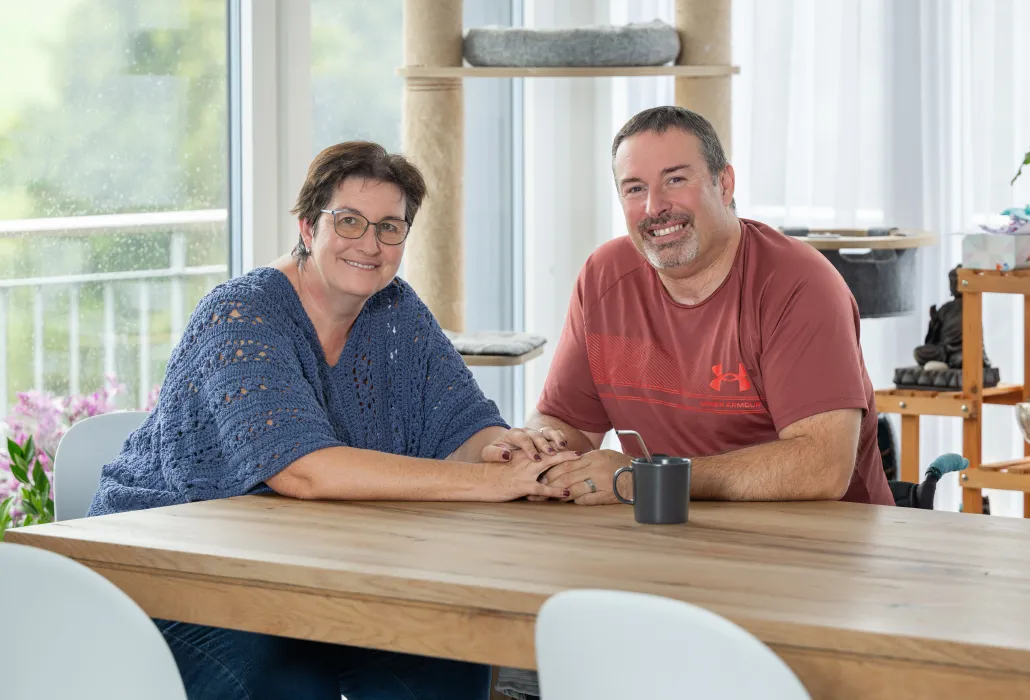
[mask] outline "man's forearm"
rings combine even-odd
[[[526,421],[525,427],[540,430],[544,428],[550,428],[561,431],[564,435],[568,444],[568,450],[584,453],[597,449],[587,434],[557,418],[534,411]]]
[[[810,436],[782,439],[718,455],[692,459],[691,492],[692,498],[703,500],[764,501],[791,500],[839,500],[847,490],[854,466],[854,460],[849,464]]]

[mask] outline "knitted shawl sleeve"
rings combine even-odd
[[[170,486],[193,501],[247,494],[303,456],[323,448],[342,445],[334,433],[319,387],[318,364],[295,322],[265,294],[231,296],[212,294],[201,303],[191,320],[191,343],[183,345],[182,363],[170,363],[166,384],[175,390],[175,400],[162,402],[165,413],[162,429],[164,475]]]

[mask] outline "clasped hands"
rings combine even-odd
[[[613,492],[613,476],[619,468],[630,464],[631,458],[617,451],[602,449],[581,453],[570,450],[565,436],[562,431],[549,428],[538,430],[526,428],[512,428],[482,450],[483,462],[510,462],[519,450],[541,464],[538,479],[541,483],[568,491],[568,495],[557,500],[572,501],[580,505],[598,505],[619,503]],[[620,475],[619,490],[624,497],[632,498],[632,480],[629,474]],[[547,500],[547,497],[530,495],[529,500]]]

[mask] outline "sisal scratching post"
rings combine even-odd
[[[731,0],[676,0],[675,11],[675,23],[680,35],[682,48],[676,65],[730,65],[732,57],[731,42]],[[699,113],[712,123],[729,159],[731,151],[731,75],[714,77],[675,77],[675,104]]]
[[[463,87],[461,78],[410,78],[406,79],[404,99],[403,148],[405,153],[421,170],[426,180],[428,193],[408,239],[405,260],[406,277],[444,329],[459,332],[464,330],[463,180],[464,139]],[[409,66],[462,66],[462,0],[404,0],[405,64]]]

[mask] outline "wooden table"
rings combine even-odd
[[[534,668],[534,617],[547,596],[568,588],[601,587],[648,592],[697,603],[728,617],[763,639],[794,669],[815,698],[1030,697],[1030,523],[1018,519],[837,503],[749,504],[693,503],[689,525],[638,526],[628,506],[584,507],[555,503],[461,504],[319,503],[253,496],[9,530],[7,540],[42,547],[75,558],[114,581],[155,617],[525,668]]]

